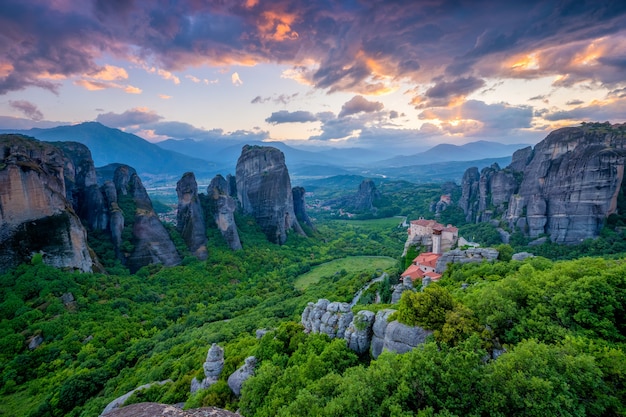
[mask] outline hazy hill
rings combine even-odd
[[[84,144],[89,148],[96,166],[102,166],[113,163],[122,163],[132,166],[140,173],[181,175],[187,171],[212,174],[216,169],[216,163],[207,161],[162,148],[135,135],[123,132],[118,129],[110,128],[96,122],[88,122],[77,125],[62,126],[46,129],[35,128],[21,131],[9,130],[1,131],[19,133],[31,136],[43,141],[72,141]]]
[[[526,144],[504,144],[496,142],[484,141],[476,141],[464,145],[442,144],[437,145],[424,152],[405,156],[398,156],[375,163],[375,166],[388,167],[398,167],[430,164],[442,162],[479,160],[484,159],[505,157],[510,156],[517,150],[529,146]]]

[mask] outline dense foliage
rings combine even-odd
[[[309,239],[292,234],[284,246],[269,244],[251,217],[236,218],[244,250],[230,252],[214,227],[206,230],[212,245],[207,261],[200,262],[187,255],[178,267],[148,266],[131,275],[115,258],[112,247],[103,236],[90,235],[90,242],[110,274],[81,274],[50,268],[38,254],[29,263],[0,276],[0,414],[8,416],[97,416],[110,401],[141,385],[157,381],[165,382],[133,395],[128,401],[186,402],[187,408],[213,405],[231,409],[240,408],[245,416],[537,416],[614,416],[626,414],[626,267],[623,256],[556,261],[547,258],[577,258],[582,255],[626,252],[619,218],[610,218],[600,238],[569,248],[547,243],[531,249],[546,256],[511,262],[511,255],[529,242],[514,233],[510,245],[500,245],[500,262],[450,267],[438,284],[431,284],[423,292],[405,293],[398,305],[388,306],[397,276],[420,248],[410,248],[406,258],[386,270],[389,276],[370,286],[353,310],[395,308],[398,321],[431,329],[434,335],[423,346],[403,355],[385,353],[375,360],[352,353],[342,340],[332,340],[322,335],[307,335],[297,322],[306,303],[320,298],[348,302],[361,287],[382,273],[381,267],[333,269],[331,261],[342,259],[367,263],[367,256],[399,258],[407,230],[398,226],[402,219],[336,220],[319,213],[316,232]],[[418,193],[404,184],[380,185],[389,193],[387,203],[411,219],[428,214],[442,192],[441,186],[423,186]],[[212,342],[225,348],[225,365],[219,383],[190,395],[191,379],[203,377],[202,364]],[[255,376],[245,383],[240,399],[233,395],[225,380],[252,354],[259,360]],[[492,225],[464,226],[479,241],[496,240]],[[439,215],[442,223],[464,224],[459,211],[450,206]],[[184,256],[183,242],[171,226],[169,230]],[[254,335],[258,328],[274,329],[258,340]],[[31,349],[28,344],[39,337],[42,345]]]

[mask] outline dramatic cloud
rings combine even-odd
[[[343,117],[355,114],[362,112],[369,113],[382,110],[384,106],[382,102],[377,102],[369,101],[362,96],[357,95],[343,105],[338,117]]]
[[[310,112],[306,111],[297,111],[291,112],[283,110],[283,111],[274,112],[271,116],[264,120],[268,123],[274,124],[291,123],[300,123],[313,122],[319,120],[317,116]]]
[[[462,98],[475,91],[483,87],[485,84],[484,80],[471,77],[460,78],[450,81],[439,81],[432,87],[427,90],[422,97],[416,96],[413,101],[417,108],[436,107],[442,107],[449,106],[455,100]]]
[[[607,84],[623,83],[625,66],[624,31],[626,24],[626,5],[620,1],[582,3],[577,0],[564,0],[557,5],[537,0],[521,2],[478,2],[446,0],[435,2],[312,2],[301,0],[290,2],[202,2],[183,0],[163,5],[158,2],[116,2],[114,7],[103,1],[59,8],[57,3],[31,0],[6,0],[0,6],[1,63],[0,94],[34,86],[56,91],[59,82],[41,75],[65,77],[95,74],[102,69],[97,63],[101,57],[132,58],[144,62],[159,75],[176,83],[180,81],[173,72],[200,66],[251,65],[270,62],[291,65],[301,80],[323,89],[368,94],[390,91],[401,80],[433,86],[426,94],[428,100],[441,101],[456,94],[465,95],[488,77],[510,77],[531,78],[548,75],[567,75],[570,83],[585,79]],[[445,71],[446,81],[436,80]]]
[[[142,125],[154,123],[164,118],[153,111],[146,108],[133,108],[135,109],[128,110],[120,114],[110,112],[102,114],[99,114],[95,120],[109,127],[121,128],[125,127]]]
[[[529,106],[513,106],[503,103],[489,104],[476,100],[470,100],[458,106],[450,108],[441,108],[426,110],[419,114],[419,118],[423,120],[439,120],[443,130],[451,134],[458,134],[462,133],[469,136],[501,134],[516,129],[530,128],[534,110]]]
[[[18,100],[14,101],[9,101],[9,105],[14,109],[18,110],[30,119],[36,121],[40,121],[44,119],[43,113],[40,111],[36,105],[28,101],[24,100]]]

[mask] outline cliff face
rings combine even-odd
[[[297,219],[300,223],[305,224],[313,229],[314,227],[306,211],[305,194],[307,193],[303,187],[293,187],[292,191],[294,206],[294,211]]]
[[[129,167],[122,165],[115,170],[114,177],[114,182],[119,202],[121,196],[130,196],[136,208],[134,215],[134,221],[132,233],[134,249],[126,260],[126,265],[132,273],[144,266],[155,263],[161,263],[168,267],[178,264],[181,260],[169,235],[153,209],[151,201],[138,175],[130,171]]]
[[[98,185],[95,167],[90,151],[85,145],[75,142],[55,142],[54,145],[61,149],[66,157],[64,173],[67,197],[77,214],[87,225],[90,230],[106,230],[108,223],[108,212],[103,194]]]
[[[288,231],[292,229],[304,236],[295,214],[291,184],[283,153],[279,150],[272,147],[251,146],[245,145],[236,165],[236,185],[238,198],[244,213],[253,216],[270,241],[279,244],[285,243]]]
[[[617,210],[617,198],[624,176],[624,162],[626,154],[626,129],[581,127],[583,128],[564,128],[553,132],[534,148],[534,155],[524,170],[524,178],[517,196],[512,197],[506,218],[510,225],[515,225],[526,231],[530,237],[536,237],[543,233],[548,233],[553,241],[561,243],[577,243],[586,238],[597,236],[602,227],[605,218]]]
[[[58,267],[76,268],[82,271],[91,271],[94,261],[90,255],[86,239],[86,232],[66,196],[64,173],[67,159],[61,150],[52,145],[19,135],[0,135],[0,147],[2,151],[0,165],[0,270],[6,270],[28,260],[35,252],[43,252],[43,260],[48,264]]]
[[[207,193],[212,211],[214,220],[217,227],[226,241],[229,247],[233,250],[240,250],[242,247],[234,217],[234,213],[237,207],[234,199],[229,193],[233,191],[232,186],[233,182],[230,176],[228,180],[224,179],[221,175],[216,175],[212,180],[207,189]]]
[[[550,235],[551,240],[558,243],[575,244],[587,238],[596,237],[601,229],[605,218],[617,210],[617,197],[624,178],[624,162],[626,154],[626,126],[611,125],[598,123],[572,128],[565,128],[554,131],[532,149],[526,148],[515,153],[511,164],[496,181],[497,173],[481,173],[479,182],[485,182],[484,196],[492,196],[488,206],[481,204],[482,193],[478,200],[478,212],[473,214],[471,204],[461,205],[470,220],[485,221],[492,217],[487,208],[503,211],[502,218],[507,221],[511,229],[517,227],[530,237],[536,237],[544,233]],[[472,187],[469,181],[465,183],[464,177],[462,201],[472,201],[471,193],[464,193]]]
[[[380,193],[377,189],[372,179],[367,179],[362,181],[360,185],[354,200],[353,206],[355,211],[375,211],[374,201],[380,197]]]
[[[207,248],[206,227],[204,219],[204,215],[198,195],[197,188],[197,182],[193,173],[187,171],[177,183],[176,189],[178,198],[177,223],[177,228],[191,252],[200,260],[204,260],[208,257]]]

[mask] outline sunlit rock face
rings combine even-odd
[[[236,184],[238,199],[245,214],[252,215],[270,241],[279,244],[284,244],[287,238],[287,232],[292,229],[304,236],[295,214],[291,183],[284,156],[280,150],[272,147],[245,145],[236,165]]]
[[[176,189],[178,198],[177,223],[177,230],[181,235],[190,251],[200,260],[205,260],[208,255],[207,248],[206,227],[204,219],[204,215],[197,191],[197,184],[195,176],[192,172],[186,172],[177,183]]]
[[[56,267],[72,268],[87,272],[92,270],[94,263],[87,244],[86,231],[67,197],[64,174],[68,159],[57,146],[20,135],[0,135],[0,198],[0,271],[4,271],[30,259],[34,253],[42,253],[44,262]]]
[[[553,242],[569,244],[580,243],[583,239],[597,237],[607,217],[617,211],[617,200],[624,177],[624,164],[626,153],[626,127],[622,125],[598,124],[588,124],[582,127],[564,128],[554,131],[532,149],[525,148],[515,152],[511,165],[502,171],[485,169],[476,179],[477,169],[470,169],[465,173],[462,185],[463,194],[459,204],[466,214],[468,221],[487,221],[495,217],[500,217],[507,222],[511,229],[518,229],[528,236],[534,238],[546,233]]]

